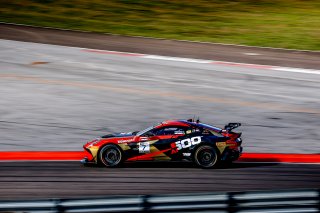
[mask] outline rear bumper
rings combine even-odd
[[[236,148],[238,149],[227,149],[223,152],[221,160],[224,161],[235,161],[239,159],[242,153],[243,149],[244,148],[240,146],[238,147]]]

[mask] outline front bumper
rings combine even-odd
[[[86,164],[90,163],[89,162],[87,157],[84,157],[80,162],[85,165]]]
[[[79,162],[85,166],[90,165],[96,165],[98,164],[94,161],[89,161],[87,157],[85,157]]]
[[[92,147],[88,148],[90,147],[83,146],[84,150],[84,156],[85,156],[80,162],[85,165],[86,164],[97,164],[97,162],[95,156],[93,154],[91,149],[93,148]],[[95,151],[97,149],[92,150]]]

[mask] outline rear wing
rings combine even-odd
[[[240,125],[241,127],[241,123],[227,123],[229,124],[225,125],[224,129],[228,131],[232,131],[231,130],[239,127]]]

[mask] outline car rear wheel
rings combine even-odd
[[[197,148],[194,154],[194,162],[199,166],[203,168],[212,168],[216,166],[218,164],[219,160],[217,152],[215,148],[211,146],[207,145],[202,145]]]
[[[110,144],[103,147],[100,152],[100,161],[107,167],[115,167],[120,166],[123,160],[123,156],[121,151],[120,148],[115,145],[111,144]]]

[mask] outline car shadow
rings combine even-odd
[[[123,168],[197,168],[202,169],[195,165],[191,162],[183,162],[185,161],[179,162],[170,162],[164,161],[160,162],[144,161],[137,161],[135,162],[126,162],[120,167]],[[215,169],[224,170],[228,169],[247,168],[258,167],[275,166],[279,164],[280,163],[263,163],[233,162],[235,163],[227,164],[222,164],[216,167]],[[101,165],[97,165],[93,164],[94,165],[86,165],[86,167],[92,167],[103,168],[105,167]]]
[[[260,163],[254,162],[235,162],[228,165],[222,165],[218,168],[221,169],[229,169],[244,168],[248,168],[261,167],[272,166],[276,166],[280,164],[276,162],[258,162]]]

